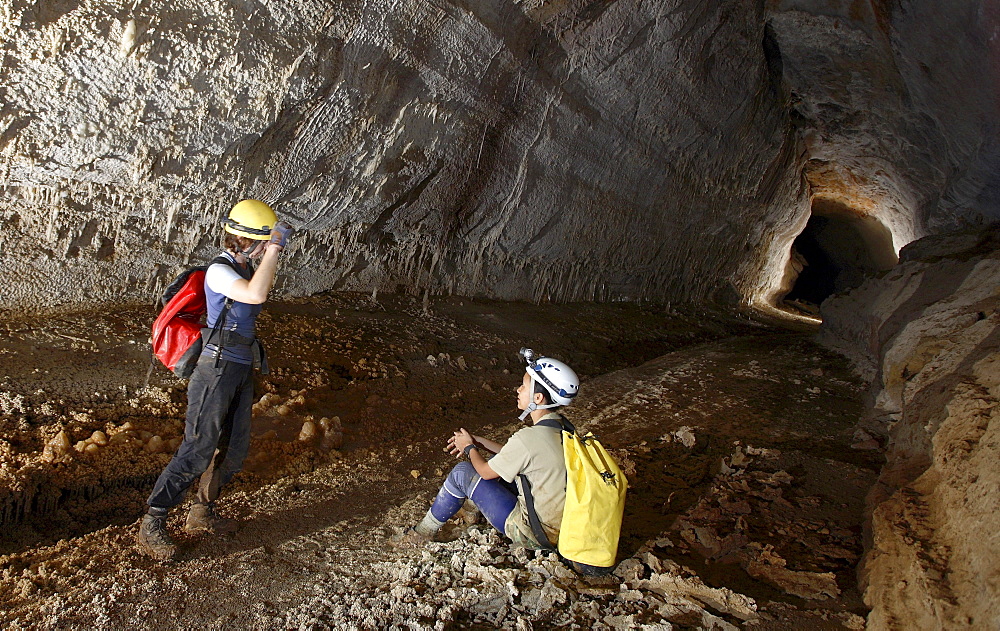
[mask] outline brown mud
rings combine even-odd
[[[0,623],[11,628],[102,626],[299,628],[466,628],[576,626],[610,629],[669,623],[674,628],[863,628],[864,609],[853,572],[861,552],[863,499],[882,464],[880,451],[851,449],[865,389],[842,360],[812,343],[810,338],[731,315],[632,305],[533,305],[452,298],[431,300],[337,294],[267,305],[260,324],[274,371],[261,381],[247,466],[220,499],[219,511],[243,525],[234,537],[189,536],[180,531],[184,510],[175,509],[169,525],[180,551],[173,562],[157,563],[137,553],[133,537],[147,495],[183,430],[185,386],[160,367],[148,374],[148,306],[0,322],[0,483]],[[484,525],[447,527],[445,542],[402,552],[385,544],[389,535],[422,515],[454,460],[442,451],[444,441],[457,426],[501,440],[517,428],[514,391],[523,369],[516,352],[523,345],[565,360],[581,374],[583,395],[566,413],[581,428],[594,430],[618,458],[631,481],[617,572],[606,579],[580,579],[543,555],[512,549]]]

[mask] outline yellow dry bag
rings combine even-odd
[[[627,486],[627,480],[615,461],[592,433],[583,436],[563,430],[563,442],[567,473],[566,497],[558,543],[558,551],[565,559],[596,568],[612,568],[615,563],[623,515]]]
[[[530,524],[537,540],[544,550],[556,551],[579,573],[587,575],[600,575],[609,573],[614,568],[620,534],[627,488],[627,480],[615,461],[591,432],[581,437],[567,420],[561,417],[558,423],[547,418],[538,424],[561,428],[567,474],[566,496],[557,548],[549,541],[537,516],[527,476],[520,475]]]

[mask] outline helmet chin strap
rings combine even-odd
[[[560,406],[557,404],[553,404],[539,405],[533,402],[528,405],[528,406],[521,414],[519,417],[519,420],[524,420],[532,411],[537,410],[554,408]]]
[[[532,401],[528,405],[518,418],[522,421],[533,411],[543,409],[547,409],[559,407],[559,404],[555,403],[540,405]],[[533,374],[529,373],[531,379],[530,382],[530,389],[531,395],[533,398],[535,393],[534,389],[536,380]]]
[[[252,255],[260,246],[261,241],[255,241],[248,249],[244,250],[240,250],[239,252],[243,257],[247,264],[252,265],[253,261]]]

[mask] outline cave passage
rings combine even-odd
[[[852,208],[834,200],[818,199],[813,202],[812,214],[805,228],[792,243],[792,264],[801,268],[792,288],[785,297],[785,301],[794,301],[819,305],[829,296],[859,286],[867,276],[890,269],[899,260],[893,246],[892,235],[878,219],[860,214]]]

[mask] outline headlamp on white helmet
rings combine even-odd
[[[531,393],[534,393],[534,384],[539,382],[548,393],[551,404],[538,405],[532,401],[521,415],[521,421],[532,411],[538,409],[546,409],[568,405],[577,394],[579,390],[579,378],[571,368],[561,361],[547,357],[536,357],[535,353],[530,348],[522,348],[519,353],[526,363],[526,372],[531,380]]]

